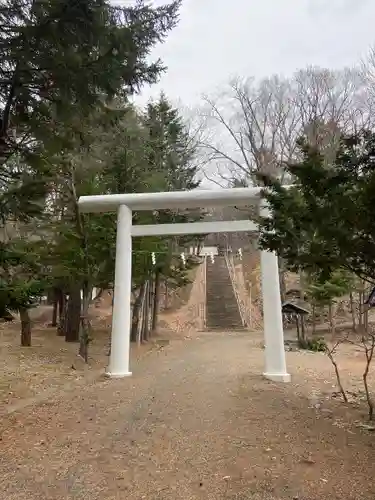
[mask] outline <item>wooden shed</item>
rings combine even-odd
[[[297,332],[297,336],[298,340],[305,340],[305,316],[309,314],[310,312],[302,306],[292,302],[287,301],[282,304],[282,311],[283,315],[290,315],[294,317],[296,324]]]

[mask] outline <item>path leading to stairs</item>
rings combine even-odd
[[[288,353],[288,362],[295,380],[291,385],[276,385],[261,378],[263,354],[260,339],[252,340],[249,332],[230,335],[216,333],[203,335],[190,340],[173,342],[168,346],[145,357],[134,366],[132,378],[117,380],[98,379],[76,389],[41,402],[1,419],[2,434],[0,444],[0,500],[142,500],[222,500],[284,500],[288,499],[311,500],[368,500],[375,498],[375,443],[373,435],[334,422],[349,418],[336,403],[328,402],[326,408],[311,408],[306,392],[315,381],[311,374],[318,361],[324,363],[323,357],[302,356],[298,353]]]

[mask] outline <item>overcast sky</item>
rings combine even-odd
[[[274,73],[289,74],[309,64],[333,68],[353,65],[366,55],[368,48],[375,43],[375,32],[373,26],[375,18],[375,0],[184,0],[179,26],[171,33],[165,44],[157,47],[154,55],[162,58],[168,69],[158,85],[145,89],[138,100],[142,102],[152,96],[156,98],[162,88],[172,100],[180,100],[186,105],[195,105],[202,93],[209,93],[226,83],[233,75],[263,77]],[[155,4],[166,3],[156,0]]]

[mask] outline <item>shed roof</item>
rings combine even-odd
[[[293,312],[297,314],[308,314],[311,312],[310,311],[303,307],[299,305],[289,301],[287,301],[282,304],[282,312],[286,312],[285,313],[289,312]]]

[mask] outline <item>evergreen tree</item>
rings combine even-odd
[[[3,318],[10,311],[19,312],[21,321],[21,346],[31,346],[31,324],[28,310],[32,307],[38,305],[38,300],[48,286],[48,277],[47,270],[41,260],[40,249],[40,243],[32,240],[29,234],[13,238],[7,245],[0,244],[0,311]]]
[[[156,102],[149,102],[143,116],[143,123],[147,133],[146,147],[148,163],[158,181],[159,189],[164,191],[189,190],[197,188],[200,183],[197,179],[197,167],[195,163],[196,145],[193,139],[189,134],[178,109],[172,106],[163,92]],[[153,277],[155,285],[152,326],[156,327],[160,288],[161,283],[163,280],[167,291],[169,287],[175,288],[182,286],[188,282],[187,273],[195,263],[192,258],[186,258],[185,265],[179,255],[190,242],[198,240],[203,236],[191,236],[171,238],[160,238],[159,243],[157,264],[153,270]],[[205,215],[201,209],[193,210],[161,210],[154,213],[154,222],[161,223],[173,223],[193,222],[199,220]]]
[[[302,269],[314,274],[320,274],[323,281],[329,279],[335,270],[341,268],[351,271],[359,277],[373,282],[375,278],[375,268],[373,256],[375,255],[375,222],[373,211],[375,200],[375,133],[365,130],[355,135],[343,137],[334,160],[329,166],[320,152],[303,140],[300,141],[302,159],[301,163],[287,166],[288,172],[294,177],[294,187],[285,190],[277,181],[266,179],[267,189],[264,195],[270,206],[271,217],[260,220],[261,237],[260,242],[262,247],[275,251],[285,259],[291,269]]]
[[[0,160],[2,164],[16,152],[27,154],[29,162],[37,153],[38,160],[42,155],[40,146],[49,130],[54,131],[54,125],[66,120],[78,113],[96,106],[106,98],[112,98],[117,95],[125,97],[137,90],[145,83],[155,82],[163,68],[160,61],[148,62],[148,56],[154,44],[164,39],[169,30],[176,24],[180,0],[175,1],[168,5],[154,8],[142,0],[130,7],[113,6],[107,0],[49,0],[45,1],[23,0],[5,0],[0,11],[0,65],[2,76],[0,83],[1,116],[0,129]],[[61,142],[56,140],[56,150],[60,150]]]
[[[64,220],[69,221],[80,250],[76,264],[83,261],[84,287],[89,288],[88,238],[84,218],[77,210],[77,196],[87,190],[97,192],[100,176],[89,171],[90,189],[79,177],[87,168],[87,153],[95,141],[92,127],[89,134],[87,124],[98,110],[105,111],[117,97],[124,101],[145,83],[155,83],[163,68],[160,61],[150,62],[149,55],[155,43],[162,41],[177,21],[180,0],[155,8],[140,0],[133,6],[114,6],[104,0],[77,1],[61,0],[33,1],[5,0],[0,11],[0,67],[2,75],[0,82],[0,161],[2,168],[0,179],[0,215],[2,226],[9,220],[19,221],[42,215],[46,197],[48,213],[57,191],[60,209],[68,194],[69,201],[64,209]],[[10,269],[14,261],[5,262],[10,255],[7,249],[8,241],[2,241],[2,271]],[[3,292],[1,308],[6,310],[9,295]],[[81,169],[82,162],[76,159],[82,152],[86,154],[85,169]],[[15,297],[21,295],[13,294],[11,307],[15,308]],[[7,282],[3,279],[2,288],[6,290]],[[20,307],[26,304],[22,299]],[[61,165],[55,168],[60,159]]]
[[[328,307],[328,317],[331,331],[334,335],[335,329],[335,318],[334,305],[339,298],[349,293],[353,285],[353,275],[343,269],[339,269],[334,271],[328,280],[322,280],[320,276],[310,275],[308,278],[307,295],[310,299],[313,306],[313,333],[315,330],[315,317],[316,307]]]

